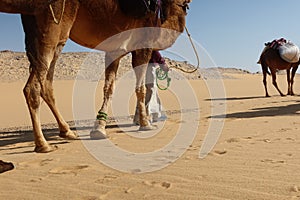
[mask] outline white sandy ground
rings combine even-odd
[[[197,135],[180,158],[163,169],[147,173],[139,173],[138,169],[128,173],[121,172],[103,164],[92,156],[83,144],[83,140],[69,141],[58,138],[58,130],[50,124],[44,132],[50,144],[58,146],[58,150],[47,154],[38,154],[33,152],[34,147],[28,112],[22,92],[24,82],[0,83],[1,98],[0,108],[1,112],[0,153],[2,160],[14,162],[16,169],[0,174],[0,199],[83,199],[87,200],[102,199],[229,199],[251,199],[255,200],[264,199],[277,200],[300,199],[300,117],[300,96],[279,97],[268,78],[270,98],[264,98],[264,92],[261,75],[245,74],[230,74],[236,78],[223,80],[226,92],[227,117],[219,139],[211,153],[203,159],[199,159],[199,152],[209,125],[212,115],[211,110],[212,106],[224,103],[222,97],[211,99],[204,80],[189,81],[196,94],[199,106],[200,118],[193,122],[199,125],[196,131]],[[185,123],[189,123],[189,119],[181,119],[180,107],[175,95],[171,91],[159,92],[165,108],[168,112],[168,118],[161,132],[151,138],[141,139],[129,136],[112,122],[108,127],[109,140],[119,147],[137,153],[154,151],[168,144],[176,134],[178,128]],[[55,91],[58,106],[67,121],[73,121],[72,108],[72,99],[73,81],[55,81]],[[43,124],[53,123],[54,119],[44,104],[41,114]],[[283,91],[286,91],[285,76],[280,75],[278,82]],[[124,103],[133,115],[134,106],[134,98]],[[102,97],[101,87],[96,98],[96,108],[100,105]],[[300,94],[300,80],[297,76],[295,86],[295,93]],[[128,125],[127,128],[135,133],[138,127]],[[82,139],[88,140],[88,135],[81,135]],[[168,158],[161,156],[162,161]]]

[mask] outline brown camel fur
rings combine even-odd
[[[299,63],[300,65],[300,60],[296,63],[289,63],[283,60],[280,56],[278,51],[271,48],[269,48],[264,51],[260,57],[260,59],[259,63],[260,63],[262,67],[263,77],[263,85],[264,83],[266,97],[270,97],[270,96],[267,90],[267,84],[266,77],[268,72],[269,74],[268,68],[270,69],[272,77],[272,82],[275,87],[280,94],[281,96],[285,96],[280,90],[277,84],[276,79],[276,72],[279,70],[286,70],[287,75],[288,89],[287,95],[294,95],[293,89],[294,77],[298,67]],[[290,77],[290,71],[292,68],[292,74]]]
[[[69,127],[56,107],[52,84],[55,65],[58,58],[65,43],[69,37],[78,44],[87,47],[106,51],[105,62],[106,63],[104,93],[104,100],[91,135],[92,138],[102,139],[106,137],[105,127],[106,125],[106,115],[108,108],[108,104],[112,96],[115,80],[120,59],[128,52],[132,52],[132,64],[134,69],[141,65],[140,70],[135,70],[137,81],[136,94],[140,112],[140,125],[142,130],[147,130],[152,128],[147,119],[144,102],[145,94],[144,82],[147,63],[149,62],[153,47],[149,46],[139,49],[128,47],[127,51],[120,51],[108,43],[105,45],[99,45],[111,37],[122,32],[134,29],[146,27],[157,27],[157,18],[156,14],[150,12],[144,18],[136,18],[125,15],[121,11],[117,0],[54,0],[50,1],[32,0],[0,0],[0,12],[14,13],[18,13],[22,14],[22,22],[25,34],[26,51],[30,64],[30,76],[23,91],[27,102],[33,126],[33,130],[35,138],[35,152],[49,152],[54,150],[46,141],[42,132],[39,114],[40,104],[41,97],[47,104],[56,118],[60,132],[59,136],[68,139],[76,139],[77,135]],[[137,43],[144,41],[162,41],[167,43],[161,47],[156,49],[164,49],[172,45],[181,32],[183,32],[185,24],[186,9],[191,0],[162,0],[164,12],[167,16],[166,20],[160,27],[178,32],[178,34],[170,33],[170,35],[158,32],[154,33],[147,31],[142,36],[142,41],[134,41]],[[47,3],[50,2],[51,6]]]

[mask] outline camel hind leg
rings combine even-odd
[[[287,71],[288,87],[288,93],[286,94],[291,95],[293,96],[294,94],[293,89],[294,79],[296,72],[298,68],[298,66],[296,66],[292,68],[292,74],[290,79],[289,76],[290,78],[289,74],[290,76],[290,71],[288,68]]]
[[[291,86],[291,80],[290,73],[290,69],[286,69],[287,81],[288,86],[288,90],[287,95],[291,95],[292,91]]]
[[[149,130],[156,129],[150,123],[148,119],[148,117],[145,105],[145,98],[146,94],[145,81],[146,73],[149,61],[151,57],[152,51],[151,49],[140,49],[142,50],[137,50],[133,52],[132,53],[132,62],[136,77],[136,89],[137,105],[139,112],[139,118],[140,130]]]
[[[53,93],[53,87],[52,87],[54,68],[57,58],[64,44],[67,39],[73,22],[70,17],[62,21],[60,25],[54,23],[49,10],[45,10],[42,15],[35,16],[31,15],[22,15],[22,22],[25,34],[26,51],[30,64],[30,76],[23,90],[31,117],[35,142],[35,151],[44,153],[54,150],[47,142],[42,132],[39,114],[40,108],[40,98],[42,97],[49,107],[54,115],[59,125],[60,132],[60,136],[74,139],[76,136],[70,129],[67,123],[63,119],[55,105],[55,101]],[[72,8],[72,16],[74,21],[76,14],[76,9]],[[70,10],[66,9],[64,14],[67,15]],[[79,4],[72,4],[75,7]]]

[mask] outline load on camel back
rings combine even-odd
[[[264,53],[267,49],[271,48],[278,51],[279,54],[282,59],[289,63],[295,63],[299,61],[300,57],[300,52],[299,47],[290,41],[285,39],[286,38],[279,38],[281,39],[276,39],[271,42],[265,43],[265,47],[262,53]],[[260,64],[260,60],[258,63]]]

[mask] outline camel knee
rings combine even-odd
[[[263,84],[266,86],[267,85],[267,81],[265,80],[263,80]]]
[[[40,94],[38,89],[37,88],[33,88],[28,85],[26,85],[23,90],[23,93],[25,97],[27,104],[31,107],[29,108],[36,109],[40,106],[40,97],[39,93]]]

